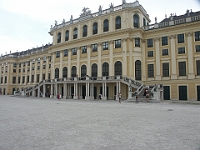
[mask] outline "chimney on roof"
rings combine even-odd
[[[188,8],[186,12],[187,16],[191,16],[190,15]]]
[[[170,20],[173,20],[173,14],[171,12],[170,16]]]

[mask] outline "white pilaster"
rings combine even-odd
[[[188,79],[194,79],[195,78],[194,71],[194,64],[193,51],[192,38],[192,34],[193,36],[192,32],[190,33],[186,33],[187,39],[187,48],[189,48],[185,50],[188,52],[188,68],[187,66],[188,70]]]
[[[101,50],[102,46],[101,48],[101,43],[98,43],[98,77],[101,77],[102,75],[102,69],[101,58],[101,54],[102,48]]]
[[[156,60],[156,74],[155,79],[157,80],[161,80],[161,76],[160,63],[160,51],[159,46],[160,42],[159,44],[160,38],[155,38],[155,46]]]
[[[142,69],[141,67],[142,71],[142,81],[146,81],[146,76],[147,78],[146,74],[147,70],[146,69],[146,49],[145,51],[146,47],[146,40],[142,40],[142,65],[141,63]],[[134,63],[135,65],[135,62]]]
[[[170,38],[171,46],[171,64],[172,70],[171,68],[172,72],[171,75],[171,79],[177,79],[177,69],[176,65],[177,67],[176,62],[176,54],[175,39],[176,35],[172,35],[168,38]]]
[[[110,67],[109,70],[109,74],[110,76],[114,76],[114,70],[113,57],[113,42],[115,41],[109,41],[110,49],[109,47],[110,52],[109,50],[110,54],[109,52],[109,57],[110,63],[109,61],[110,66],[109,64]]]

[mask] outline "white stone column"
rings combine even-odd
[[[104,84],[106,83],[102,83],[102,94],[101,92],[102,96],[102,99],[104,99],[105,92],[104,87],[105,89]]]
[[[40,97],[40,87],[39,85],[38,90],[37,97]]]
[[[145,51],[146,47],[146,40],[142,40],[142,60],[141,65],[142,77],[142,81],[146,81],[147,76],[146,63],[146,49]],[[135,62],[134,63],[135,65]]]
[[[110,45],[109,50],[110,50],[109,53],[110,51],[109,56],[109,61],[110,59],[109,63],[109,67],[110,65],[109,70],[109,76],[114,76],[114,68],[113,55],[113,42],[115,41],[109,41],[109,47]]]
[[[115,100],[117,100],[117,98],[119,91],[119,82],[116,82],[116,91]]]
[[[63,87],[64,85],[63,90],[63,96],[65,100],[67,96],[67,83],[64,83]]]
[[[90,100],[89,91],[90,86],[89,83],[86,83],[86,93],[85,100]]]
[[[91,66],[90,62],[92,61],[90,61],[91,53],[91,45],[88,45],[87,48],[87,75],[91,76]]]
[[[12,75],[11,74],[10,70],[11,66],[10,68],[11,64],[12,63],[8,62],[7,71],[7,85],[10,84],[10,79]],[[7,92],[6,90],[6,95],[8,92],[8,88],[6,88]]]
[[[77,83],[74,83],[74,98],[72,99],[78,99],[78,88],[77,85],[78,87]]]
[[[28,71],[27,73],[28,67],[28,62],[26,62],[25,67],[25,84],[27,84],[27,79]],[[30,80],[30,77],[29,78]]]
[[[71,49],[68,49],[68,78],[71,77],[71,56],[72,54]],[[71,93],[70,94],[71,96]]]
[[[123,60],[122,67],[123,73],[122,71],[123,75],[123,76],[127,76],[127,45],[126,40],[128,39],[122,39],[123,43],[123,48],[122,46],[123,52]]]
[[[101,43],[98,43],[98,77],[101,77],[102,75],[102,69],[101,58],[101,54],[102,48]]]
[[[157,38],[153,39],[155,40],[155,51],[156,55],[155,53],[156,57],[156,64],[155,62],[156,66],[156,73],[155,80],[161,80],[161,75],[160,62],[161,64],[160,59],[160,47],[159,49],[160,45],[159,47],[160,41],[159,43],[160,39],[161,38]]]
[[[54,83],[53,85],[53,80],[51,80],[51,94],[50,98],[53,98],[53,94],[54,92],[53,87]]]
[[[44,84],[45,82],[43,84],[43,98],[45,98],[46,89],[46,85]]]
[[[90,87],[90,99],[93,100],[94,100],[94,83],[92,83]]]
[[[176,35],[172,35],[168,38],[170,38],[171,50],[171,68],[172,66],[171,72],[172,70],[171,75],[171,79],[177,79],[177,69],[176,65],[177,67],[176,62],[176,54],[175,39]]]
[[[37,61],[35,61],[34,76],[34,84],[38,83],[37,82]]]
[[[63,51],[60,51],[60,63],[59,74],[59,78],[63,78],[63,68],[62,64],[63,56]]]
[[[49,59],[49,56],[46,56],[46,62],[45,75],[45,80],[49,79],[48,78],[48,74],[49,66],[49,61],[48,63]]]
[[[21,68],[20,77],[20,85],[22,85],[22,80],[23,74],[22,76],[23,70],[23,64],[21,64]]]
[[[194,71],[194,65],[193,50],[193,44],[192,37],[193,33],[191,32],[187,33],[186,32],[187,42],[187,46],[188,50],[187,48],[188,56],[188,68],[187,66],[188,70],[188,79],[194,79],[195,78]]]
[[[5,77],[6,65],[4,63],[4,65],[3,78],[3,84],[5,84]],[[20,79],[20,83],[21,85],[21,81]],[[21,73],[20,72],[20,74],[21,74]]]
[[[29,84],[31,84],[32,76],[32,60],[30,60],[30,69],[29,80]]]
[[[105,84],[104,91],[105,89],[104,95],[105,93],[104,100],[107,100],[107,86],[106,88],[107,84],[105,81],[105,83],[104,86]]]
[[[57,87],[57,83],[55,83],[54,86],[55,86],[54,89],[54,98],[57,98],[58,92],[56,91],[58,91]]]
[[[42,79],[43,75],[43,58],[40,58],[40,71],[39,82],[44,80],[43,79],[43,77]]]

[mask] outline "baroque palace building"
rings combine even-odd
[[[196,12],[192,12],[192,10],[187,10],[185,14],[178,16],[171,14],[172,15],[158,23],[155,17],[155,24],[150,24],[149,16],[143,7],[137,1],[129,3],[123,0],[121,5],[114,7],[112,2],[108,9],[102,10],[101,5],[97,12],[93,13],[87,8],[83,8],[82,13],[79,18],[75,19],[71,16],[70,21],[67,22],[63,19],[62,23],[58,24],[55,20],[55,25],[51,26],[49,34],[53,37],[53,42],[44,46],[21,52],[12,53],[5,55],[0,58],[0,89],[2,94],[12,94],[16,91],[31,96],[47,96],[54,97],[59,93],[65,98],[69,98],[78,99],[82,98],[87,99],[96,99],[100,93],[104,99],[114,99],[114,95],[118,93],[122,93],[122,99],[127,99],[133,96],[134,91],[140,92],[147,87],[153,87],[154,91],[160,88],[160,93],[165,93],[159,97],[165,100],[182,100],[195,101],[200,100],[200,11]]]

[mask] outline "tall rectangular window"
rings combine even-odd
[[[32,75],[31,77],[31,81],[33,84],[34,80],[34,75]]]
[[[48,73],[48,79],[50,79],[50,73]]]
[[[196,45],[195,48],[196,48],[196,52],[200,52],[200,45]]]
[[[186,76],[186,62],[184,61],[185,62],[180,62],[178,63],[179,69],[179,76]]]
[[[164,37],[162,37],[162,46],[167,45],[168,45],[168,37],[166,36]]]
[[[14,85],[16,82],[16,77],[13,77],[12,82]]]
[[[195,41],[200,41],[200,31],[196,31],[198,32],[195,32]]]
[[[25,83],[25,76],[23,76],[22,79],[22,83]]]
[[[5,83],[7,83],[7,76],[5,76]]]
[[[76,48],[72,48],[72,55],[77,55],[77,49]]]
[[[149,78],[154,77],[154,64],[148,64],[148,76]]]
[[[121,39],[117,39],[119,40],[115,40],[115,48],[121,48]]]
[[[148,51],[148,57],[153,57],[153,51]]]
[[[60,51],[57,51],[56,54],[56,58],[59,58],[60,56]]]
[[[29,76],[27,76],[27,83],[29,83]]]
[[[197,74],[198,75],[200,75],[200,60],[197,60],[196,62]]]
[[[135,38],[135,47],[140,47],[140,38]]]
[[[178,38],[177,36],[178,40],[178,43],[184,43],[184,34],[178,34]]]
[[[18,84],[20,84],[20,77],[18,77]]]
[[[162,49],[162,56],[164,56],[168,55],[168,49]]]
[[[18,66],[17,65],[16,63],[13,63],[13,66],[14,68]]]
[[[97,45],[98,44],[92,44],[92,52],[97,52],[97,47],[98,49]]]
[[[45,80],[45,74],[42,75],[42,80]]]
[[[108,42],[103,42],[103,50],[108,50]]]
[[[40,74],[37,74],[37,82],[39,82],[39,80]]]
[[[82,53],[87,53],[87,46],[82,46]]]
[[[169,63],[164,63],[162,64],[163,68],[163,77],[169,77]]]
[[[147,47],[153,47],[153,39],[147,39]]]
[[[65,49],[64,52],[64,57],[68,56],[68,49]]]

